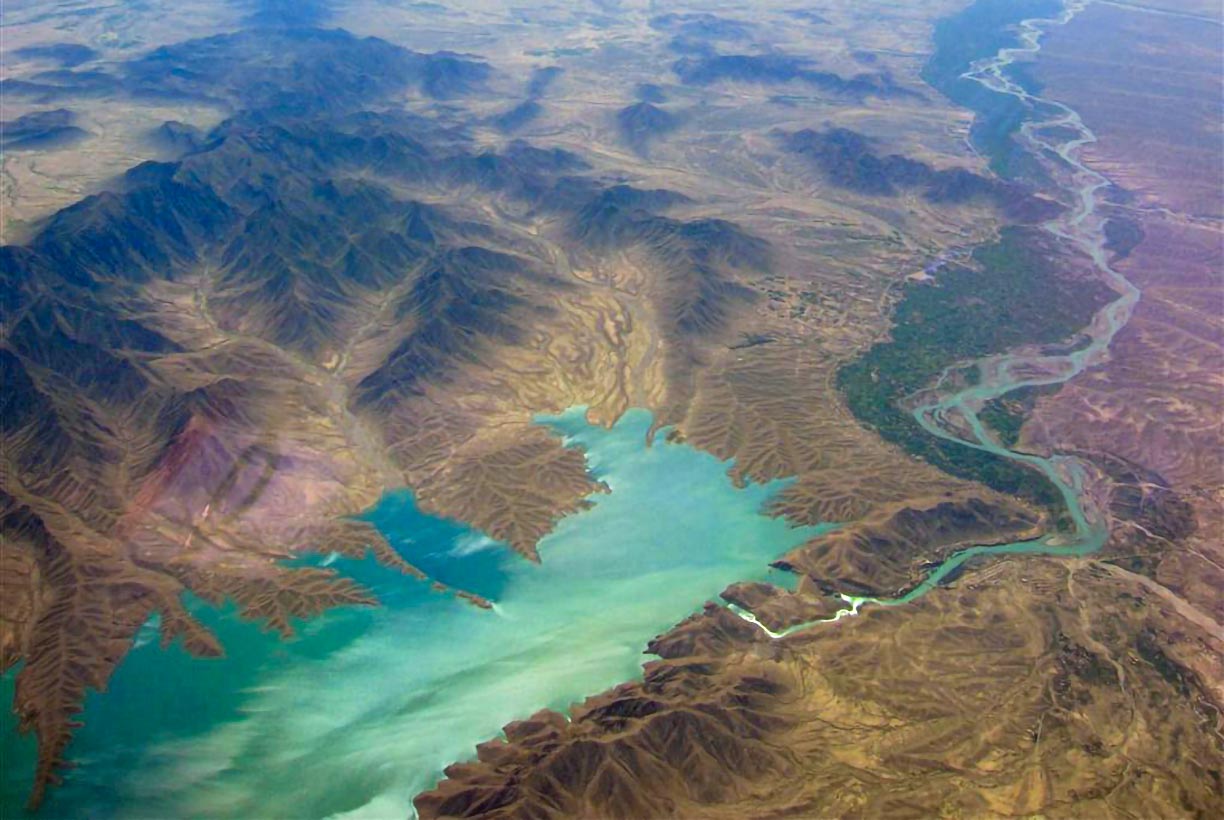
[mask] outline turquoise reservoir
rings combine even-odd
[[[474,756],[474,745],[499,734],[502,725],[544,707],[561,708],[640,673],[645,643],[739,580],[769,578],[768,562],[825,529],[791,526],[764,509],[782,483],[735,488],[726,475],[728,464],[681,443],[645,443],[652,416],[644,410],[629,411],[612,430],[588,426],[580,407],[539,421],[587,452],[590,469],[613,490],[593,497],[594,507],[564,519],[540,545],[541,565],[532,564],[468,527],[420,513],[407,490],[389,493],[365,515],[407,559],[444,582],[496,601],[492,612],[431,591],[428,584],[369,563],[336,559],[334,565],[376,590],[383,608],[339,610],[300,625],[298,639],[284,643],[233,616],[193,601],[194,611],[220,636],[229,654],[223,660],[193,660],[178,648],[158,649],[152,627],[114,675],[108,694],[90,696],[70,756],[82,765],[47,799],[41,817],[405,817],[415,794],[432,786],[448,763]],[[5,710],[2,816],[18,818],[33,768],[33,742],[16,736],[13,716]],[[12,698],[11,674],[0,694]]]

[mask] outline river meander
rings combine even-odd
[[[414,794],[433,785],[446,764],[472,756],[475,745],[499,734],[502,725],[546,707],[560,708],[640,674],[645,644],[738,580],[778,576],[767,563],[822,530],[795,526],[764,513],[781,482],[736,488],[726,475],[728,464],[681,443],[645,443],[652,416],[633,409],[611,430],[589,426],[579,408],[543,421],[587,452],[590,469],[613,490],[593,497],[594,507],[565,519],[540,543],[542,565],[531,564],[471,528],[420,513],[406,490],[390,493],[367,515],[405,557],[433,576],[496,601],[492,612],[432,591],[427,584],[366,562],[334,561],[378,593],[382,609],[341,609],[301,625],[301,636],[285,644],[225,611],[194,607],[228,650],[224,660],[196,660],[176,648],[159,650],[151,627],[118,670],[106,695],[90,695],[70,755],[81,764],[43,806],[46,817],[246,817],[407,816]],[[30,781],[34,749],[30,739],[16,739],[11,713],[4,716],[4,817],[16,817]],[[0,697],[12,697],[10,674]]]
[[[821,530],[794,527],[763,512],[779,483],[734,488],[723,462],[679,443],[645,444],[650,414],[632,410],[611,431],[590,427],[578,409],[545,421],[587,452],[591,468],[614,492],[596,497],[592,508],[563,520],[540,545],[543,565],[531,565],[470,528],[421,514],[405,491],[388,494],[368,516],[406,558],[439,579],[497,602],[491,612],[431,591],[429,585],[364,562],[335,562],[377,592],[384,606],[376,610],[340,610],[302,625],[300,638],[284,644],[226,611],[193,607],[228,648],[223,660],[194,660],[177,648],[158,650],[152,624],[114,676],[108,694],[90,694],[70,756],[82,764],[44,805],[45,816],[244,817],[405,816],[415,793],[432,785],[446,764],[472,756],[474,745],[498,734],[502,725],[544,707],[560,708],[640,673],[643,645],[736,580],[765,579],[767,563]],[[1097,196],[1108,180],[1084,165],[1078,154],[1096,138],[1073,110],[1034,95],[1008,76],[1008,65],[1039,50],[1044,30],[1066,22],[1085,6],[1076,0],[1058,18],[1023,21],[1019,45],[974,65],[963,77],[1025,102],[1031,115],[1019,135],[1030,150],[1057,154],[1075,208],[1045,228],[1085,252],[1119,295],[1087,328],[1091,343],[1071,353],[1015,352],[975,362],[981,377],[973,386],[930,390],[913,411],[929,433],[1042,470],[1062,493],[1072,527],[1033,541],[972,548],[953,555],[907,595],[875,604],[896,605],[918,598],[974,556],[1002,553],[1085,554],[1099,549],[1108,534],[1105,519],[1084,497],[1085,465],[1070,456],[1041,457],[1007,450],[976,417],[984,402],[1026,385],[1062,383],[1100,361],[1138,299],[1138,291],[1107,263]],[[0,733],[4,763],[0,815],[17,818],[33,772],[34,740],[16,737],[13,713],[6,711]],[[4,677],[0,698],[12,699],[12,673]]]
[[[1085,555],[1101,549],[1109,534],[1105,513],[1095,508],[1085,489],[1088,466],[1073,456],[1057,454],[1045,457],[1007,449],[982,423],[977,414],[987,402],[1022,387],[1063,384],[1093,365],[1103,363],[1114,336],[1125,326],[1139,298],[1140,290],[1111,266],[1105,247],[1104,217],[1098,212],[1098,198],[1110,181],[1081,161],[1082,148],[1096,141],[1096,135],[1069,106],[1033,93],[1008,71],[1019,60],[1036,56],[1049,29],[1066,24],[1087,6],[1086,0],[1070,0],[1056,17],[1023,19],[1019,25],[1019,43],[977,63],[962,75],[994,93],[1011,96],[1021,102],[1029,114],[1019,130],[1018,141],[1036,157],[1058,156],[1058,166],[1051,169],[1053,178],[1059,180],[1074,204],[1064,215],[1043,225],[1044,229],[1088,257],[1103,279],[1119,296],[1097,313],[1084,332],[1090,341],[1069,352],[1023,350],[957,364],[947,370],[941,382],[918,398],[913,417],[932,435],[1019,462],[1042,472],[1058,489],[1067,508],[1070,527],[1034,540],[993,546],[972,547],[952,555],[918,585],[900,598],[873,602],[890,605],[909,602],[926,593],[970,559],[989,554],[1034,553],[1057,555]],[[949,389],[950,373],[975,368],[979,378]]]
[[[1084,147],[1097,141],[1096,135],[1071,107],[1033,92],[1009,70],[1014,63],[1037,56],[1048,30],[1068,23],[1087,6],[1089,0],[1068,0],[1057,15],[1024,19],[1017,23],[1016,43],[974,63],[959,78],[977,83],[989,92],[1016,99],[1026,114],[1016,137],[1026,152],[1048,165],[1056,155],[1058,166],[1048,168],[1073,205],[1067,212],[1041,227],[1086,256],[1117,297],[1098,312],[1083,333],[1088,341],[1068,351],[1053,352],[1035,347],[950,365],[936,384],[913,398],[912,416],[930,434],[962,446],[981,450],[1040,471],[1057,489],[1066,509],[1067,526],[1032,540],[968,547],[949,556],[917,584],[896,598],[844,598],[856,613],[863,605],[895,606],[912,602],[944,582],[972,559],[993,555],[1028,554],[1078,556],[1097,552],[1109,536],[1108,519],[1085,490],[1090,468],[1075,456],[1060,454],[1044,456],[1007,449],[977,416],[987,402],[1024,387],[1062,384],[1106,359],[1111,341],[1129,320],[1141,291],[1110,264],[1105,246],[1104,218],[1098,211],[1099,195],[1111,184],[1105,176],[1087,166],[1080,158]],[[771,637],[781,638],[820,623],[813,621],[775,632],[761,626]],[[739,616],[757,624],[754,615],[732,606]],[[979,113],[987,117],[993,104],[986,102]],[[963,378],[971,370],[977,378]]]

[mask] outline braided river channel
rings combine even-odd
[[[190,600],[191,608],[227,648],[223,660],[195,660],[177,647],[158,649],[155,622],[147,626],[104,694],[90,694],[69,754],[79,765],[43,807],[43,817],[402,817],[411,814],[413,795],[432,786],[446,764],[472,756],[476,744],[498,735],[503,724],[545,707],[560,708],[639,674],[644,645],[737,580],[789,581],[767,564],[828,527],[795,527],[767,513],[769,501],[785,482],[736,488],[727,477],[727,463],[680,443],[645,444],[652,417],[643,410],[630,411],[611,429],[592,428],[579,408],[540,421],[586,452],[590,468],[612,491],[594,498],[593,507],[565,519],[540,543],[541,565],[530,564],[475,530],[419,512],[407,490],[388,493],[366,516],[406,558],[436,579],[496,602],[489,611],[432,591],[430,585],[368,563],[319,555],[374,590],[384,606],[373,610],[343,609],[301,624],[297,639],[282,643],[234,614]],[[1084,165],[1079,154],[1096,137],[1071,108],[1029,93],[1009,76],[1009,65],[1038,52],[1044,32],[1073,18],[1085,5],[1075,0],[1057,18],[1024,20],[1018,43],[974,64],[964,77],[1022,101],[1030,115],[1018,138],[1036,154],[1055,154],[1076,206],[1044,228],[1086,254],[1119,295],[1085,330],[1089,343],[1070,353],[1020,351],[956,365],[939,384],[915,398],[914,416],[930,434],[1026,464],[1048,476],[1065,499],[1069,527],[1033,541],[969,548],[953,555],[908,593],[896,599],[847,599],[846,617],[863,605],[900,605],[921,596],[973,557],[1003,553],[1084,554],[1099,549],[1108,534],[1105,518],[1085,497],[1086,466],[1070,456],[1041,457],[1007,450],[985,429],[977,414],[986,402],[1023,386],[1061,384],[1101,360],[1138,299],[1138,290],[1108,265],[1097,202],[1107,180]],[[0,816],[20,818],[36,755],[32,738],[17,736],[12,714],[5,710],[0,738],[3,765]],[[954,371],[976,366],[981,379],[962,388]],[[13,675],[0,679],[0,698],[12,698]]]
[[[1071,352],[1051,354],[1045,351],[1014,352],[959,364],[945,371],[940,383],[917,398],[913,414],[927,432],[966,447],[972,447],[1025,464],[1042,472],[1060,491],[1070,520],[1070,528],[1032,540],[1001,545],[972,547],[950,556],[920,584],[898,599],[874,601],[881,604],[903,604],[921,596],[970,559],[987,554],[1036,553],[1055,555],[1081,555],[1098,551],[1108,538],[1108,520],[1085,493],[1086,466],[1075,457],[1063,455],[1044,457],[1012,451],[1002,446],[983,425],[977,414],[987,402],[1023,387],[1062,384],[1104,359],[1115,335],[1127,324],[1141,291],[1109,264],[1105,247],[1104,219],[1098,212],[1098,195],[1111,184],[1106,177],[1086,166],[1080,158],[1082,149],[1098,139],[1075,111],[1059,102],[1033,95],[1008,75],[1008,68],[1019,58],[1034,56],[1047,29],[1067,23],[1087,5],[1086,0],[1072,0],[1056,18],[1024,20],[1020,25],[1020,43],[974,65],[963,77],[976,81],[992,91],[1018,98],[1030,114],[1019,130],[1018,138],[1036,156],[1057,155],[1062,167],[1053,170],[1074,196],[1074,207],[1059,218],[1044,225],[1044,229],[1083,252],[1118,296],[1097,313],[1084,333],[1089,341]],[[954,370],[964,371],[974,366],[979,377],[970,385],[946,391],[944,385]]]

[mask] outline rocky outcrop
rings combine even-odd
[[[565,717],[545,712],[506,727],[505,738],[480,746],[477,760],[450,766],[442,783],[416,799],[422,818],[707,817],[801,817],[1056,814],[1070,807],[1074,814],[1215,814],[1222,808],[1215,771],[1224,761],[1224,747],[1212,733],[1195,727],[1214,710],[1212,693],[1186,661],[1220,649],[1219,640],[1187,629],[1175,616],[1135,605],[1140,586],[1097,569],[1029,557],[1001,561],[905,607],[867,607],[861,615],[775,639],[721,608],[709,607],[651,644],[662,659],[646,664],[643,679],[589,699]]]

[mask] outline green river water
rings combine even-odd
[[[447,763],[472,756],[476,744],[498,735],[503,725],[545,707],[560,708],[640,674],[645,644],[739,579],[790,580],[768,563],[826,528],[794,527],[765,511],[782,482],[736,488],[727,476],[728,464],[686,445],[646,440],[652,416],[633,409],[610,431],[587,424],[581,407],[543,422],[586,452],[591,471],[613,491],[593,497],[594,507],[563,519],[539,546],[543,564],[532,564],[467,526],[421,514],[406,490],[388,494],[366,515],[404,556],[432,577],[497,602],[492,612],[435,592],[428,584],[367,563],[321,556],[374,589],[383,605],[377,609],[341,609],[301,625],[300,638],[284,643],[226,612],[199,605],[192,609],[221,639],[228,656],[218,660],[194,660],[179,649],[159,650],[152,624],[116,673],[106,694],[90,696],[70,754],[80,765],[42,809],[48,817],[405,817],[415,794],[432,786]],[[33,768],[34,742],[16,736],[11,715],[5,717],[2,817],[19,817]],[[11,697],[11,674],[2,695]]]
[[[767,578],[786,583],[767,563],[825,528],[794,527],[763,512],[782,484],[732,486],[723,462],[680,443],[645,444],[651,415],[634,409],[610,430],[590,427],[578,408],[543,422],[587,452],[590,469],[613,489],[590,509],[564,519],[541,544],[542,565],[529,564],[477,531],[420,513],[406,490],[388,494],[367,516],[403,555],[435,578],[497,602],[492,612],[432,592],[426,584],[363,562],[322,556],[375,590],[384,606],[375,610],[339,610],[301,625],[301,637],[285,644],[225,611],[189,602],[228,650],[224,660],[197,660],[174,647],[164,652],[155,645],[156,624],[148,625],[104,695],[90,694],[70,754],[81,766],[48,798],[43,817],[401,817],[410,814],[412,795],[433,785],[447,763],[472,756],[475,744],[497,735],[504,724],[545,707],[559,708],[639,674],[644,644],[735,581]],[[930,434],[1025,463],[1049,477],[1066,501],[1071,528],[1033,541],[967,549],[952,556],[905,596],[887,600],[846,599],[848,616],[864,605],[900,605],[922,595],[973,557],[1004,553],[1086,554],[1100,548],[1107,534],[1104,516],[1084,498],[1085,465],[1067,456],[1045,458],[1008,451],[976,418],[984,402],[1025,385],[1061,383],[1100,361],[1138,299],[1138,291],[1108,265],[1096,196],[1108,182],[1079,162],[1079,151],[1096,137],[1071,109],[1033,96],[1007,76],[1009,64],[1038,50],[1043,32],[1072,18],[1085,4],[1073,1],[1057,19],[1024,21],[1019,44],[974,65],[964,76],[1025,103],[1033,114],[1018,136],[1030,149],[1056,152],[1078,205],[1046,229],[1081,248],[1120,295],[1088,327],[1091,344],[1066,356],[1017,351],[976,362],[982,378],[970,388],[946,389],[942,383],[918,398],[913,415]],[[17,736],[14,717],[6,711],[0,738],[3,766],[0,817],[20,817],[33,768],[34,740]],[[1,680],[0,697],[12,697],[13,674]],[[1056,143],[1040,132],[1075,136]]]
[[[1022,102],[1030,113],[1017,135],[1022,145],[1038,156],[1048,152],[1059,157],[1062,165],[1053,172],[1075,199],[1073,209],[1042,227],[1086,255],[1118,297],[1098,312],[1085,332],[1091,341],[1072,352],[1053,354],[1040,350],[1012,352],[950,367],[935,387],[917,398],[913,417],[932,435],[1020,462],[1042,472],[1057,487],[1065,503],[1071,527],[1031,541],[969,548],[951,556],[916,587],[898,599],[874,601],[883,604],[903,604],[924,594],[972,558],[990,554],[1035,553],[1054,555],[1085,555],[1101,549],[1108,536],[1108,522],[1102,510],[1096,509],[1084,490],[1086,466],[1076,457],[1061,455],[1044,457],[1007,450],[977,417],[986,403],[1022,387],[1062,384],[1106,358],[1111,341],[1129,319],[1141,292],[1110,265],[1105,248],[1104,218],[1098,213],[1098,197],[1110,181],[1079,160],[1083,147],[1096,141],[1096,136],[1075,111],[1061,103],[1037,96],[1008,74],[1008,68],[1018,60],[1038,53],[1042,36],[1049,28],[1064,25],[1087,6],[1086,0],[1071,0],[1057,17],[1025,20],[1020,25],[1020,43],[972,66],[964,75],[994,92],[1011,96]],[[974,384],[945,390],[950,372],[976,366],[979,377]]]
[[[1090,341],[1071,352],[1052,354],[1043,350],[1021,350],[949,366],[936,385],[915,397],[913,416],[928,433],[959,445],[979,449],[1037,469],[1057,487],[1067,511],[1070,526],[1032,540],[966,548],[948,557],[918,584],[897,598],[844,598],[855,613],[864,605],[896,606],[908,603],[931,591],[975,558],[1002,554],[1085,555],[1098,551],[1108,538],[1108,520],[1085,492],[1088,468],[1076,457],[1066,455],[1038,456],[1005,448],[977,417],[987,402],[1024,387],[1061,384],[1104,360],[1114,336],[1127,324],[1141,291],[1110,265],[1105,247],[1104,219],[1098,212],[1098,197],[1110,181],[1080,160],[1081,149],[1098,138],[1074,110],[1059,102],[1041,97],[1008,73],[1010,65],[1038,54],[1042,38],[1049,29],[1066,24],[1088,5],[1088,0],[1069,0],[1057,16],[1022,20],[1018,26],[1018,43],[974,63],[960,78],[978,83],[986,90],[1017,99],[1027,113],[1016,137],[1033,156],[1056,155],[1061,165],[1052,172],[1072,196],[1074,205],[1068,212],[1042,227],[1089,257],[1103,279],[1119,296],[1096,314],[1084,332]],[[779,639],[822,622],[799,624],[780,632],[765,631]],[[977,380],[956,379],[952,376],[976,368]],[[733,606],[738,615],[756,623],[753,615]]]

